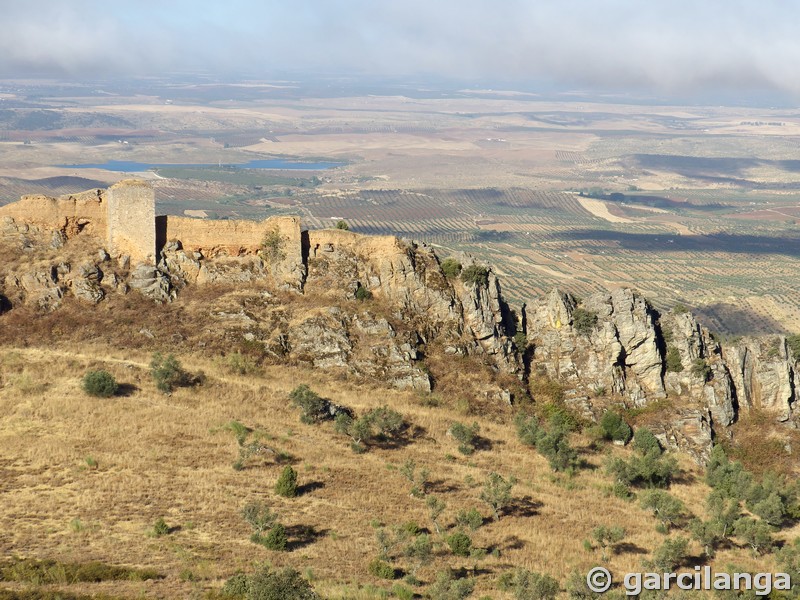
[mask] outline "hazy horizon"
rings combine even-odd
[[[357,78],[415,79],[499,83],[520,89],[587,90],[693,98],[751,98],[795,101],[800,98],[800,82],[793,75],[800,58],[800,44],[794,31],[800,8],[773,0],[759,3],[713,0],[699,4],[682,0],[644,4],[626,0],[505,1],[371,2],[364,0],[301,0],[294,2],[263,2],[191,3],[181,0],[166,5],[150,0],[136,3],[83,0],[67,3],[43,0],[22,4],[5,1],[0,50],[0,77],[57,77],[77,80],[107,77],[162,76],[175,71],[201,71],[220,77],[254,76],[273,77],[281,73],[304,72],[347,74]]]

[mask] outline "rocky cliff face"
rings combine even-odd
[[[432,343],[449,353],[475,357],[498,372],[522,376],[522,364],[510,338],[508,308],[503,301],[499,282],[490,271],[485,284],[468,285],[445,277],[433,250],[425,245],[390,237],[370,237],[339,230],[299,233],[299,221],[282,219],[278,234],[297,224],[297,233],[275,238],[275,244],[232,252],[215,245],[213,257],[205,256],[196,244],[185,247],[181,240],[170,240],[163,246],[157,265],[130,265],[127,257],[110,257],[98,239],[87,235],[78,240],[51,240],[47,229],[5,219],[3,243],[16,248],[28,247],[28,256],[4,269],[1,293],[14,304],[32,304],[44,311],[56,310],[68,294],[88,304],[98,304],[110,295],[136,291],[158,302],[174,302],[184,287],[200,285],[242,286],[250,296],[237,298],[236,303],[248,305],[247,310],[221,302],[209,314],[229,339],[261,344],[275,359],[305,363],[320,368],[337,368],[382,380],[395,387],[429,392],[432,384],[424,359]],[[304,301],[293,302],[275,295],[283,293],[295,294]],[[263,222],[270,232],[273,223]],[[248,229],[250,238],[259,237]]]
[[[208,319],[230,339],[256,344],[275,359],[308,364],[325,369],[342,369],[361,376],[379,379],[393,386],[427,392],[434,386],[427,368],[431,355],[476,360],[491,372],[524,383],[526,377],[546,377],[562,385],[566,401],[588,417],[596,419],[609,404],[620,403],[646,411],[657,407],[666,418],[653,426],[663,443],[689,451],[700,462],[706,458],[714,436],[722,434],[744,411],[763,410],[791,426],[797,424],[797,366],[784,337],[746,338],[722,345],[687,312],[658,313],[638,292],[623,288],[594,294],[582,301],[557,289],[526,304],[519,322],[503,300],[500,282],[488,268],[483,279],[473,284],[446,277],[432,247],[395,237],[373,237],[337,230],[301,232],[297,218],[235,228],[247,240],[265,239],[265,243],[227,250],[224,246],[207,247],[179,239],[166,240],[156,265],[131,265],[126,256],[111,257],[90,230],[70,232],[5,216],[0,228],[3,246],[19,258],[0,266],[0,310],[26,303],[44,311],[56,310],[69,294],[90,305],[133,290],[159,302],[173,302],[186,286],[219,285],[234,289],[211,305]],[[511,401],[509,389],[482,390],[485,396]],[[514,333],[526,333],[528,348],[516,348]],[[194,231],[183,220],[172,231]],[[458,256],[465,268],[475,263],[470,256]]]
[[[627,288],[592,295],[579,305],[574,298],[556,289],[527,306],[527,336],[533,345],[533,367],[565,385],[567,401],[589,416],[596,417],[611,395],[620,398],[629,406],[645,408],[654,404],[665,405],[672,417],[655,428],[663,442],[690,452],[699,462],[706,459],[713,439],[736,421],[741,412],[757,408],[770,412],[776,420],[797,426],[797,369],[784,337],[743,338],[724,347],[687,312],[672,312],[660,316],[639,294]],[[583,326],[579,326],[575,317],[582,310]]]

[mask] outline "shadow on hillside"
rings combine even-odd
[[[701,322],[710,323],[718,322],[732,336],[774,334],[785,335],[789,333],[783,325],[769,315],[761,315],[748,308],[727,303],[716,303],[700,307],[692,308],[692,312]]]
[[[641,555],[648,554],[648,550],[637,545],[629,542],[623,542],[614,545],[614,554],[632,554]]]
[[[526,495],[518,498],[514,498],[509,506],[505,508],[503,512],[505,515],[521,517],[530,517],[535,516],[539,513],[538,509],[542,506],[541,502],[533,500],[531,496]]]
[[[717,252],[736,254],[779,255],[800,257],[800,237],[778,237],[759,235],[748,235],[724,233],[703,236],[695,235],[683,235],[659,233],[636,233],[610,230],[585,228],[553,233],[550,238],[573,242],[588,241],[606,241],[616,244],[622,249],[640,252],[655,252],[662,253],[691,251],[704,253]],[[587,252],[596,252],[597,248],[582,248]]]
[[[314,526],[298,525],[286,526],[286,533],[288,538],[287,549],[291,551],[305,547],[314,543],[319,539],[328,535],[330,530],[326,529],[318,529]]]
[[[121,397],[130,397],[141,389],[135,385],[127,383],[119,383],[117,391],[115,395]]]
[[[427,486],[427,490],[432,493],[446,494],[457,491],[459,488],[456,484],[450,483],[446,480],[440,479],[442,480],[437,480],[428,482]]]
[[[298,496],[301,496],[312,493],[312,492],[325,487],[324,483],[320,481],[314,481],[298,486],[296,491]]]

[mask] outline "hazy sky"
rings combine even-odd
[[[800,98],[800,3],[787,0],[323,0],[221,0],[217,2],[170,0],[0,0],[0,76],[46,74],[79,78],[111,75],[155,75],[181,69],[205,69],[220,75],[243,70],[267,74],[298,69],[329,69],[348,73],[409,77],[425,75],[482,80],[550,81],[563,88],[645,89],[678,94],[723,90],[746,93],[762,88]]]

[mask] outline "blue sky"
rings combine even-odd
[[[437,77],[528,82],[544,80],[566,89],[592,87],[613,90],[648,90],[679,94],[726,90],[745,93],[765,89],[793,97],[800,96],[800,35],[795,31],[800,19],[800,3],[775,0],[556,0],[386,0],[200,1],[0,0],[0,76],[49,75],[84,78],[118,75],[158,75],[177,70],[204,69],[221,76],[244,71],[267,75],[299,69],[395,77]]]

